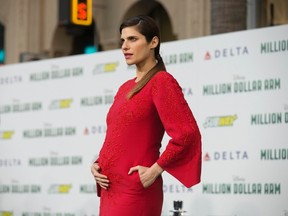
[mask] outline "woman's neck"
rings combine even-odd
[[[143,65],[142,67],[138,65],[136,65],[136,78],[135,82],[137,82],[141,80],[156,64],[156,62],[154,61],[148,64]]]

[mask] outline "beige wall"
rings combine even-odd
[[[266,0],[267,2],[268,7],[266,8],[267,18],[269,20],[271,20],[270,10],[269,5],[274,4],[274,25],[278,25],[288,23],[288,1],[286,0]]]
[[[19,62],[20,58],[20,54],[26,52],[37,53],[45,55],[48,53],[51,48],[51,43],[57,22],[57,0],[12,0],[8,1],[4,0],[0,0],[0,21],[5,27],[5,36],[6,64]]]
[[[178,39],[182,39],[193,38],[211,34],[210,33],[210,0],[183,0],[179,1],[171,0],[160,0],[159,2],[164,6],[168,13],[171,19],[174,32]]]
[[[0,21],[5,27],[5,36],[6,64],[19,62],[21,53],[30,52],[40,54],[44,56],[51,57],[58,51],[68,52],[65,48],[70,43],[69,38],[63,38],[63,43],[59,43],[61,39],[55,40],[55,36],[60,37],[64,35],[58,27],[58,0],[0,0]],[[174,33],[178,39],[182,39],[194,37],[198,37],[209,34],[209,0],[183,0],[179,1],[171,0],[161,0],[159,1],[166,10],[170,17],[172,24],[172,28]],[[100,40],[104,50],[114,49],[118,47],[119,35],[118,28],[126,13],[133,4],[138,2],[134,0],[121,0],[121,4],[116,0],[94,0],[93,5],[93,16],[97,26]]]
[[[47,57],[52,57],[57,55],[54,53],[69,53],[69,45],[72,39],[65,35],[65,31],[58,27],[58,0],[0,0],[0,21],[5,27],[5,36],[6,64],[15,63],[19,62],[21,53],[29,52],[41,54]],[[182,39],[192,38],[210,35],[210,16],[211,12],[210,5],[210,0],[157,0],[165,9],[171,21],[173,34],[177,40]],[[108,50],[118,48],[119,36],[118,28],[128,10],[140,1],[136,0],[120,0],[93,0],[93,17],[97,26],[100,42],[104,50]],[[283,6],[284,1],[276,0],[265,0],[266,4],[273,2],[276,4],[276,11],[281,10],[275,17],[278,22],[287,23],[287,3]],[[280,9],[277,9],[277,5],[281,5]],[[153,2],[150,0],[142,0],[142,1]],[[136,9],[141,11],[141,8]]]

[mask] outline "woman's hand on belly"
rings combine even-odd
[[[93,163],[91,167],[91,169],[92,175],[93,175],[96,182],[97,183],[98,183],[100,187],[106,190],[109,188],[109,183],[110,183],[107,176],[104,175],[100,173],[100,165],[99,167],[98,163]]]
[[[141,182],[144,188],[146,188],[152,185],[157,178],[163,171],[163,169],[156,163],[154,163],[151,167],[147,167],[141,166],[140,165],[130,168],[130,169],[128,173],[129,175],[136,171],[138,172],[140,179]]]

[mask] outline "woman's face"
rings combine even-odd
[[[155,40],[152,40],[149,44],[146,40],[145,36],[138,32],[137,28],[132,26],[133,27],[127,27],[123,29],[121,33],[122,51],[125,57],[126,63],[129,65],[135,64],[139,66],[144,65],[149,60],[154,59],[154,49],[156,46]]]

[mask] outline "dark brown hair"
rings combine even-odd
[[[153,18],[150,17],[145,15],[139,15],[126,20],[120,26],[120,33],[121,35],[123,29],[127,27],[136,26],[137,30],[143,35],[144,35],[148,43],[152,41],[152,40],[155,36],[159,38],[159,42],[157,46],[154,50],[154,54],[157,61],[157,63],[153,68],[149,70],[146,74],[136,85],[128,94],[128,98],[131,98],[140,91],[157,72],[162,71],[166,71],[165,65],[160,54],[160,32],[158,27],[156,23]]]

